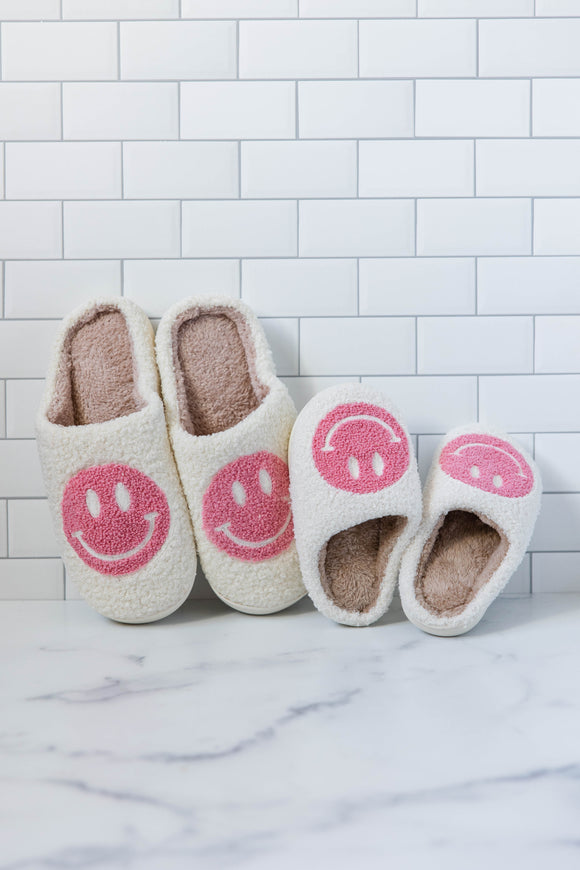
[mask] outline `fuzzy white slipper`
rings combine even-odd
[[[465,633],[478,623],[491,603],[504,587],[522,560],[531,537],[540,506],[541,482],[537,466],[521,447],[504,434],[476,424],[452,430],[445,438],[434,458],[424,492],[423,520],[416,537],[404,555],[400,575],[400,592],[404,611],[412,622],[427,633],[443,636],[453,636]]]
[[[108,618],[127,623],[150,622],[172,613],[188,596],[195,578],[196,560],[192,529],[169,442],[154,355],[153,329],[147,317],[135,304],[123,299],[99,299],[72,312],[63,322],[55,347],[37,420],[37,441],[51,512],[68,573],[90,605]]]
[[[252,614],[268,614],[284,609],[304,596],[294,539],[287,464],[287,444],[297,412],[285,386],[277,379],[269,347],[259,322],[246,305],[229,297],[205,297],[186,299],[166,311],[157,331],[157,357],[171,441],[192,518],[201,564],[211,587],[220,598],[235,609]]]
[[[339,623],[356,626],[369,625],[382,616],[391,602],[402,554],[418,527],[421,514],[420,482],[409,436],[391,402],[381,393],[359,384],[345,384],[324,390],[309,402],[300,414],[292,432],[289,451],[291,489],[296,541],[305,585],[316,607],[325,615]]]

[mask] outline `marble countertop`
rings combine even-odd
[[[64,868],[159,870],[242,868],[265,870],[348,868],[437,868],[469,870],[515,867],[564,869],[580,867],[580,595],[562,594],[497,600],[480,626],[466,637],[445,639],[426,636],[405,620],[397,604],[376,626],[362,629],[339,627],[315,613],[307,601],[273,617],[251,617],[233,612],[217,602],[194,601],[163,622],[144,626],[123,626],[106,621],[81,602],[3,603],[0,607],[0,869],[29,870]]]

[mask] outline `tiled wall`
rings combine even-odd
[[[425,469],[439,433],[478,416],[516,433],[541,463],[547,495],[529,556],[511,586],[511,591],[580,590],[580,0],[286,0],[0,0],[0,139],[0,259],[4,260],[0,346],[0,597],[61,598],[66,587],[48,519],[33,435],[33,419],[56,322],[68,309],[98,293],[126,294],[157,318],[169,303],[194,291],[241,295],[262,317],[283,377],[300,405],[319,388],[346,379],[370,382],[394,395],[417,437],[420,465]]]

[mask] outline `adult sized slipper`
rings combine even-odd
[[[209,583],[220,599],[237,610],[253,614],[269,614],[290,606],[305,595],[295,547],[289,493],[287,444],[297,412],[285,386],[277,379],[271,353],[259,321],[245,304],[228,297],[189,298],[167,310],[157,330],[157,355],[170,438],[193,523],[200,560]]]
[[[418,527],[421,515],[421,494],[416,462],[408,433],[392,403],[380,392],[359,384],[345,384],[324,390],[310,401],[300,414],[292,432],[289,451],[291,489],[296,541],[305,585],[314,604],[327,617],[345,625],[365,626],[374,622],[384,614],[391,602],[402,554]]]
[[[37,421],[37,441],[50,508],[67,571],[88,603],[103,615],[120,622],[140,623],[158,620],[176,610],[190,593],[196,573],[196,556],[192,529],[169,442],[154,355],[153,329],[147,317],[135,304],[120,298],[96,300],[72,312],[64,321],[55,345]]]
[[[400,591],[403,608],[408,618],[421,629],[433,635],[454,636],[467,632],[479,622],[491,603],[504,587],[522,560],[531,537],[540,506],[541,482],[537,466],[524,450],[503,433],[474,424],[452,430],[445,438],[434,458],[425,487],[423,520],[416,537],[404,555],[400,575]]]

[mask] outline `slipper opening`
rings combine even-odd
[[[248,324],[240,312],[225,306],[204,310],[200,308],[186,310],[173,324],[172,342],[180,418],[184,429],[191,435],[208,435],[227,430],[243,420],[260,405],[269,389],[259,381],[256,369],[256,354]]]
[[[64,341],[58,366],[54,391],[47,415],[50,422],[64,426],[75,426],[103,422],[128,415],[142,409],[145,404],[139,393],[131,339],[124,313],[113,305],[101,305],[88,310],[71,328]]]
[[[504,534],[487,517],[463,510],[453,510],[442,517],[424,547],[419,564],[415,584],[416,594],[419,601],[429,612],[438,617],[459,615],[475,597],[481,588],[486,584],[502,562],[510,544]]]
[[[331,537],[321,552],[319,559],[319,568],[322,585],[327,596],[338,606],[349,612],[366,613],[377,603],[388,559],[399,537],[407,524],[407,518],[403,516],[388,516],[369,520],[344,530]]]

